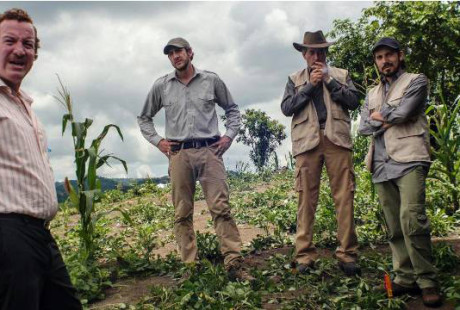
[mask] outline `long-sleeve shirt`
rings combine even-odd
[[[50,220],[55,216],[58,206],[53,173],[49,161],[47,151],[48,150],[46,136],[44,130],[31,108],[33,100],[28,95],[21,91],[14,93],[0,78],[0,213],[15,213],[28,215],[36,218]]]
[[[361,116],[359,128],[359,133],[363,135],[374,135],[373,171],[372,179],[375,184],[402,177],[418,166],[422,166],[429,170],[430,163],[419,161],[404,163],[397,162],[390,158],[387,154],[381,122],[371,120],[368,107],[368,96],[366,96],[365,103],[361,112]],[[393,107],[386,104],[382,105],[380,112],[386,123],[393,124],[400,124],[405,122],[414,116],[425,110],[428,87],[428,81],[425,75],[421,75],[410,83],[398,107]],[[382,82],[386,93],[391,85],[386,80],[382,78]],[[395,77],[398,78],[404,71],[399,71]]]
[[[297,113],[307,105],[310,100],[313,100],[318,117],[320,128],[324,128],[327,117],[327,111],[324,101],[322,83],[317,84],[317,86],[313,86],[313,84],[309,83],[296,94],[294,82],[289,77],[286,85],[284,95],[282,100],[281,107],[283,114],[287,116],[291,116]],[[333,79],[328,83],[326,83],[326,87],[330,93],[332,100],[341,104],[344,109],[355,110],[359,105],[357,91],[349,75],[347,78],[347,85],[343,85]]]
[[[194,74],[188,85],[184,85],[176,76],[175,71],[156,80],[146,99],[141,113],[138,117],[138,123],[144,137],[151,143],[157,146],[163,137],[158,134],[153,123],[153,118],[161,108],[165,109],[166,116],[165,121],[165,135],[167,140],[182,141],[212,138],[220,135],[215,105],[219,105],[225,111],[226,119],[226,130],[225,135],[233,139],[237,135],[241,122],[241,117],[238,106],[233,100],[231,94],[222,80],[214,73],[194,68]]]

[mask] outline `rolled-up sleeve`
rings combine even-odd
[[[161,92],[161,81],[156,81],[152,87],[146,99],[141,113],[137,118],[138,123],[141,132],[145,139],[157,147],[159,143],[163,138],[156,132],[155,126],[153,122],[153,118],[162,107]]]
[[[413,80],[409,85],[401,100],[400,104],[396,107],[392,107],[386,104],[382,108],[380,112],[382,116],[387,123],[395,124],[404,123],[404,122],[425,110],[426,105],[426,101],[428,90],[428,78],[422,74]]]
[[[365,99],[365,102],[362,108],[360,116],[360,121],[358,131],[359,134],[367,136],[372,135],[376,132],[381,128],[381,122],[374,122],[369,118],[368,99],[368,94]],[[372,125],[373,122],[376,125]]]
[[[345,108],[349,110],[354,110],[359,107],[358,92],[351,79],[349,75],[347,75],[347,85],[343,85],[333,78],[331,82],[326,84],[327,89],[329,90],[332,100],[341,104]]]
[[[225,125],[226,129],[225,135],[233,139],[238,135],[239,129],[241,125],[241,116],[238,105],[234,101],[228,89],[223,81],[217,76],[214,81],[215,85],[215,95],[217,100],[217,104],[225,111],[226,121]]]
[[[297,113],[306,106],[311,99],[314,93],[317,88],[310,83],[309,83],[304,87],[296,94],[295,91],[295,86],[292,80],[289,77],[286,85],[285,90],[281,104],[281,110],[285,116],[291,116],[296,113]]]

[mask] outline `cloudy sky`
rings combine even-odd
[[[129,171],[127,175],[119,164],[100,171],[105,177],[157,177],[167,174],[167,158],[143,138],[137,126],[136,116],[140,113],[146,96],[156,78],[173,70],[162,50],[169,38],[180,36],[187,38],[195,51],[194,66],[215,72],[223,79],[242,111],[248,108],[261,109],[286,126],[288,137],[277,152],[283,162],[291,147],[289,131],[290,118],[285,117],[280,110],[280,104],[288,74],[304,67],[305,63],[298,52],[292,47],[292,42],[301,42],[305,31],[330,30],[334,19],[350,18],[355,21],[360,15],[363,8],[371,6],[372,2],[0,2],[1,12],[13,7],[26,9],[34,20],[42,46],[39,50],[39,56],[31,71],[22,84],[22,88],[34,98],[34,109],[46,128],[51,151],[50,157],[57,181],[61,181],[65,176],[75,178],[73,167],[73,149],[70,134],[61,135],[61,120],[64,110],[55,99],[58,87],[57,73],[69,89],[73,98],[77,120],[86,117],[95,119],[88,135],[95,137],[105,124],[112,123],[119,125],[125,138],[123,143],[113,131],[103,143],[103,149],[127,160]],[[223,158],[227,167],[233,170],[238,161],[249,162],[249,148],[235,142]],[[160,110],[155,119],[158,132],[164,134],[164,111]],[[225,130],[221,123],[221,134]]]

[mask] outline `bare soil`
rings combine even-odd
[[[110,306],[116,305],[121,303],[128,304],[134,304],[142,300],[143,297],[148,295],[150,287],[157,285],[168,287],[176,286],[178,281],[166,276],[150,276],[148,277],[137,277],[121,280],[117,282],[110,288],[106,292],[106,299],[96,302],[91,305],[90,309],[110,309]],[[206,232],[212,232],[213,230],[211,219],[205,200],[200,200],[195,203],[194,220],[194,227],[195,231]],[[268,250],[250,255],[245,258],[245,263],[249,266],[255,268],[262,267],[267,263],[268,259],[277,253],[285,255],[292,251],[292,247],[286,247]],[[265,233],[263,229],[258,228],[247,225],[238,225],[243,243],[247,244],[256,237]],[[460,239],[458,235],[448,238],[434,238],[433,242],[445,241],[453,244],[457,255],[460,256]],[[163,257],[172,252],[177,250],[174,242],[169,242],[153,252]],[[293,299],[306,292],[302,290],[298,290],[279,294],[271,296],[267,296],[266,300],[270,298]],[[415,297],[412,301],[408,302],[407,309],[412,310],[418,310],[431,309],[425,307],[422,302],[421,297]],[[326,249],[319,249],[320,256],[325,257],[332,257],[333,251]],[[264,303],[262,309],[280,309],[279,305]],[[450,310],[454,310],[454,305],[444,303],[444,305],[437,309]],[[388,246],[383,245],[378,247],[378,251],[384,253],[390,253]],[[164,237],[167,241],[173,230],[162,232],[160,238]],[[368,249],[361,249],[362,252],[375,250]]]

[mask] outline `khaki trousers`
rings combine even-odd
[[[426,172],[424,168],[420,166],[400,178],[381,183],[375,184],[377,190],[384,214],[389,233],[389,243],[392,251],[393,267],[396,276],[393,282],[408,287],[415,286],[415,282],[421,288],[436,287],[438,284],[436,278],[436,270],[433,263],[430,234],[430,222],[426,215],[425,198],[425,186]]]
[[[187,262],[192,262],[198,259],[196,239],[193,226],[194,197],[197,179],[199,180],[214,223],[214,228],[219,239],[225,265],[229,266],[236,260],[241,259],[241,240],[239,232],[230,212],[228,186],[226,182],[226,173],[222,158],[215,155],[216,148],[212,147],[203,147],[198,149],[193,148],[181,150],[171,154],[169,170],[172,187],[172,197],[175,210],[175,224],[174,229],[177,242],[182,261]]]
[[[335,254],[336,258],[343,262],[355,262],[357,258],[358,243],[354,223],[354,209],[353,204],[355,184],[351,150],[333,144],[320,130],[320,143],[316,148],[296,156],[296,189],[299,193],[299,200],[297,218],[296,249],[296,262],[303,264],[308,264],[316,260],[318,256],[313,241],[313,228],[319,193],[321,173],[324,162],[325,163],[336,211],[336,217],[338,229],[337,234],[339,244]]]

